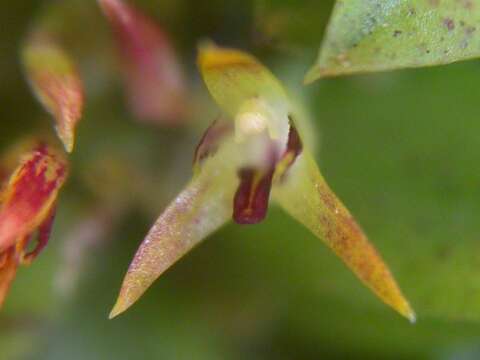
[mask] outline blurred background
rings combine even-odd
[[[188,121],[176,127],[138,121],[126,105],[111,30],[94,0],[30,1],[0,1],[0,151],[29,134],[50,131],[52,121],[35,100],[24,79],[18,57],[20,44],[32,25],[40,19],[49,17],[79,65],[86,84],[86,110],[78,129],[76,149],[71,158],[71,175],[61,197],[53,236],[47,249],[30,268],[21,268],[0,317],[0,359],[235,359],[327,359],[331,358],[420,359],[476,359],[480,358],[480,132],[478,90],[480,67],[477,61],[431,68],[323,80],[303,88],[302,78],[314,61],[334,1],[296,0],[130,0],[157,21],[169,34],[187,75],[191,106]],[[136,305],[115,320],[106,320],[132,256],[154,220],[190,179],[193,152],[201,134],[218,112],[202,84],[195,66],[196,43],[204,38],[252,52],[271,68],[310,115],[317,146],[314,153],[330,186],[348,206],[382,254],[417,313],[418,321],[413,326],[375,298],[318,239],[273,205],[264,223],[254,226],[228,225],[213,235],[164,274]]]

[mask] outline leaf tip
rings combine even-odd
[[[309,85],[321,78],[322,74],[321,75],[321,70],[316,66],[315,66],[309,70],[305,76],[303,82],[304,85]]]

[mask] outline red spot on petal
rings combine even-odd
[[[231,122],[219,120],[215,120],[205,132],[196,148],[194,156],[194,165],[199,165],[207,158],[215,154],[221,141],[229,134],[232,133],[233,127]]]
[[[455,23],[453,19],[449,18],[445,18],[443,21],[443,25],[450,31],[453,31],[455,28]]]
[[[303,150],[303,145],[300,137],[295,127],[291,118],[290,119],[290,127],[287,145],[287,147],[285,151],[276,165],[276,173],[275,177],[283,181],[288,171],[294,163]]]
[[[284,157],[292,153],[293,157],[293,158],[290,164],[289,165],[293,164],[293,163],[298,156],[299,156],[303,149],[303,145],[299,135],[290,117],[290,127],[288,141],[287,145],[287,149],[284,155]]]

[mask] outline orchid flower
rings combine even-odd
[[[74,145],[75,128],[82,115],[84,96],[83,84],[75,64],[70,57],[51,34],[38,29],[27,38],[22,51],[22,58],[27,78],[35,95],[44,106],[55,118],[57,134],[62,141],[67,152],[72,152]]]
[[[416,320],[414,312],[400,290],[386,265],[347,209],[329,188],[295,125],[298,119],[284,88],[271,72],[251,56],[238,50],[223,48],[210,44],[200,48],[198,64],[209,92],[223,111],[223,115],[210,126],[197,147],[194,157],[194,176],[184,189],[158,218],[136,253],[123,282],[118,299],[110,315],[111,318],[121,313],[135,303],[160,275],[202,240],[232,219],[239,224],[256,224],[266,217],[270,198],[327,244],[364,283],[384,302],[412,321]]]
[[[176,53],[166,33],[151,19],[132,6],[120,0],[97,0],[113,28],[123,61],[123,69],[128,99],[133,112],[140,120],[159,123],[165,125],[175,125],[182,120],[185,114],[186,104],[186,86],[183,71],[179,64]]]
[[[1,175],[9,172],[13,157],[18,153],[19,149],[13,150],[1,163],[0,180],[0,238],[0,308],[3,303],[11,284],[15,277],[18,266],[30,264],[48,243],[49,238],[55,214],[57,195],[66,178],[67,172],[67,164],[62,154],[44,143],[37,143],[22,155],[18,165],[11,174],[1,177]],[[37,245],[32,251],[26,252],[32,237],[37,232]]]

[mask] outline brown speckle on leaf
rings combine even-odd
[[[455,23],[453,19],[449,18],[445,18],[443,21],[443,25],[450,31],[451,31],[455,29]]]
[[[471,0],[457,0],[457,2],[458,4],[466,9],[471,10],[474,8],[474,2]]]
[[[465,33],[470,36],[471,35],[476,31],[476,27],[474,26],[467,26],[465,29]]]
[[[350,66],[350,62],[347,54],[339,54],[336,59],[339,64],[345,67],[349,67]]]
[[[449,246],[445,245],[439,247],[436,252],[437,258],[440,260],[447,260],[452,254],[452,250]]]

